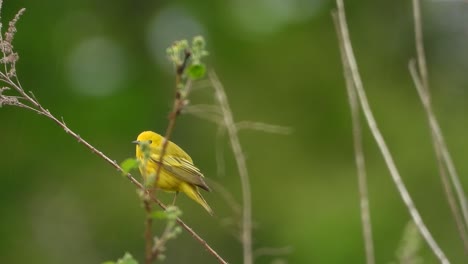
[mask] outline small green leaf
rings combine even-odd
[[[117,262],[112,261],[108,261],[101,263],[104,264],[138,264],[138,263],[133,257],[130,253],[127,252],[123,257],[118,260],[117,261]]]
[[[127,158],[129,159],[124,160],[120,165],[123,170],[123,172],[122,172],[124,176],[132,170],[138,168],[138,161],[136,159],[132,158]]]
[[[125,253],[124,257],[118,260],[116,264],[138,264],[138,263],[133,257],[130,253],[126,252],[128,253]]]
[[[200,63],[196,64],[191,64],[187,70],[188,76],[191,78],[189,79],[196,80],[202,78],[203,78],[206,72],[206,68],[204,64]]]
[[[158,211],[153,211],[151,215],[153,219],[165,219],[167,218],[167,214],[166,212],[161,210],[156,210]]]

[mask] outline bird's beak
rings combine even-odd
[[[130,142],[134,144],[139,144],[141,142],[137,140]]]

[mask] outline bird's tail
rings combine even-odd
[[[213,210],[211,208],[199,192],[197,188],[197,187],[186,184],[183,184],[182,186],[182,190],[187,196],[195,201],[205,208],[205,209],[209,214],[213,216],[214,214]]]

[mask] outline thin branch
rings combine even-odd
[[[415,39],[417,58],[418,66],[421,78],[422,86],[425,89],[429,89],[428,73],[424,49],[423,33],[422,26],[422,20],[421,15],[420,4],[419,0],[412,0],[413,8],[414,27],[415,31]],[[426,94],[429,95],[429,93]]]
[[[353,131],[353,140],[355,155],[355,160],[357,172],[360,201],[361,222],[365,247],[366,261],[367,264],[375,264],[375,256],[370,213],[366,171],[365,164],[365,159],[363,149],[361,125],[360,119],[359,104],[355,89],[353,85],[351,70],[346,60],[345,53],[343,45],[340,45],[341,58],[343,63],[343,65],[349,104],[351,112],[351,116]],[[335,13],[333,15],[336,31],[340,32],[339,24]],[[340,43],[343,43],[342,34],[337,34]]]
[[[266,132],[268,133],[281,134],[287,135],[292,133],[292,129],[289,127],[274,125],[269,124],[260,122],[244,121],[240,121],[242,122],[239,122],[235,125],[238,131],[244,129],[256,130]]]
[[[243,204],[242,227],[241,238],[242,236],[243,254],[243,264],[253,264],[252,243],[252,213],[251,194],[249,178],[246,162],[237,133],[237,130],[227,98],[222,85],[214,71],[210,70],[208,74],[215,90],[215,96],[219,103],[223,114],[224,124],[227,130],[236,161],[240,177],[242,190]]]
[[[277,248],[270,247],[266,247],[260,248],[255,250],[253,254],[255,259],[262,256],[278,256],[287,255],[292,253],[293,249],[291,246],[287,246],[283,247]]]
[[[224,141],[222,140],[225,134],[225,127],[221,125],[219,125],[217,130],[216,137],[216,142],[215,144],[216,152],[217,173],[220,177],[225,176],[225,169],[224,148]]]
[[[344,9],[344,5],[342,0],[337,0],[337,16],[336,23],[338,23],[340,28],[339,35],[340,33],[343,41],[340,45],[343,45],[343,49],[345,53],[346,61],[345,67],[349,67],[352,74],[354,86],[358,96],[362,110],[366,118],[367,123],[376,142],[382,154],[397,189],[413,220],[417,226],[419,231],[433,252],[442,264],[450,263],[444,253],[436,242],[424,223],[405,185],[404,184],[388,148],[378,127],[370,107],[359,73],[355,57],[353,51],[348,31]]]
[[[152,244],[153,240],[152,231],[152,223],[153,219],[151,215],[152,212],[150,200],[148,196],[150,195],[146,194],[143,194],[143,201],[146,214],[145,225],[145,263],[147,264],[151,264],[154,259],[153,257],[152,250],[153,246]]]
[[[455,197],[450,180],[445,170],[441,145],[436,136],[434,128],[435,117],[430,105],[428,101],[423,99],[429,94],[425,94],[425,90],[421,81],[419,78],[414,60],[409,63],[410,72],[416,87],[423,103],[424,107],[430,126],[433,145],[436,156],[437,163],[439,172],[449,206],[457,227],[459,235],[463,243],[465,254],[468,254],[468,242],[467,231],[463,221],[462,216]]]
[[[423,37],[422,22],[420,4],[419,0],[413,0],[413,13],[415,28],[415,39],[417,56],[417,60],[420,79],[418,76],[415,64],[410,62],[410,71],[417,90],[427,116],[431,131],[432,139],[438,162],[439,170],[443,181],[448,182],[448,178],[445,172],[444,165],[446,166],[451,180],[454,186],[463,215],[464,223],[460,224],[460,220],[456,220],[459,231],[464,243],[465,253],[468,253],[468,240],[466,230],[468,226],[468,208],[467,199],[454,164],[450,155],[436,117],[432,109],[431,98],[429,86],[427,66],[425,56]],[[452,212],[455,219],[461,218],[458,206],[455,202],[449,200],[455,200],[452,194],[447,193],[450,204],[453,204]],[[449,192],[451,192],[451,187],[448,183]]]
[[[191,227],[186,224],[179,218],[176,219],[177,223],[185,229],[185,230],[191,234],[193,238],[197,240],[200,244],[204,246],[207,251],[216,258],[219,263],[226,264],[228,263],[213,249],[209,246],[209,244],[194,231]],[[165,211],[167,206],[164,204],[158,199],[152,196],[151,199],[155,202],[162,208],[163,208]]]
[[[208,105],[190,105],[185,107],[184,108],[182,112],[182,113],[186,114],[184,113],[190,114],[198,118],[206,120],[214,123],[218,125],[222,125],[223,123],[222,114],[219,108],[219,107]]]
[[[162,164],[170,139],[176,123],[176,119],[180,114],[182,110],[185,103],[185,97],[189,94],[192,82],[189,80],[187,81],[185,89],[185,95],[184,97],[179,87],[182,83],[182,80],[184,72],[191,54],[187,49],[185,53],[184,59],[182,64],[176,66],[175,96],[174,101],[173,108],[169,116],[169,122],[161,149],[159,161],[159,164]],[[156,171],[155,178],[155,182],[157,182],[163,166],[158,166]],[[150,190],[151,193],[154,189]]]

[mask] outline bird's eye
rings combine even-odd
[[[151,144],[152,144],[152,140],[149,140],[148,143]]]

